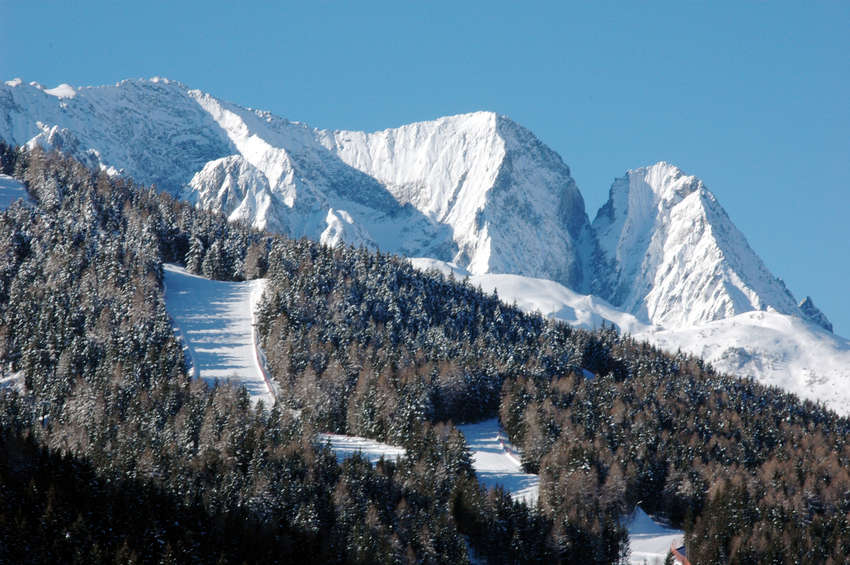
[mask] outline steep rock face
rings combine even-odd
[[[515,273],[552,279],[577,288],[585,288],[589,279],[586,264],[594,245],[582,197],[561,158],[525,129],[508,119],[490,112],[477,112],[370,133],[344,131],[322,132],[322,143],[351,166],[377,179],[402,203],[413,205],[431,220],[451,227],[457,251],[453,261],[475,274],[494,272]]]
[[[593,224],[599,240],[603,264],[610,273],[604,283],[604,296],[614,304],[646,321],[672,328],[685,327],[733,316],[747,311],[772,309],[785,314],[799,315],[799,310],[791,294],[780,280],[772,275],[728,217],[715,198],[696,177],[686,175],[676,167],[662,162],[651,166],[630,171],[612,185],[608,202],[599,210]]]
[[[810,296],[807,296],[799,305],[799,309],[805,318],[831,333],[833,332],[833,328],[832,324],[823,312],[815,306],[814,302]]]
[[[270,209],[275,205],[275,196],[272,192],[267,177],[241,155],[233,155],[210,161],[194,175],[180,195],[203,208],[221,211],[232,221],[246,221],[258,227],[263,226],[280,231],[287,229],[273,221],[268,221]]]

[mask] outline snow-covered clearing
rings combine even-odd
[[[395,460],[405,456],[407,452],[404,448],[383,443],[363,437],[334,434],[318,434],[317,439],[320,444],[328,443],[336,456],[337,460],[341,462],[359,452],[373,465],[382,458],[388,460]]]
[[[684,531],[669,528],[655,521],[637,506],[628,521],[627,526],[629,534],[630,552],[630,564],[662,565],[672,545],[679,548],[682,544],[684,537]]]
[[[215,281],[191,274],[177,265],[165,264],[164,269],[165,294],[166,308],[177,331],[183,342],[195,376],[211,383],[215,380],[243,385],[254,402],[263,401],[266,407],[272,406],[275,401],[270,382],[264,373],[255,340],[253,314],[264,288],[265,280],[260,279],[246,282],[233,282]]]
[[[463,433],[473,458],[473,465],[480,482],[488,487],[502,486],[515,500],[521,500],[532,506],[536,504],[539,490],[539,476],[523,472],[520,460],[515,450],[510,444],[501,429],[498,419],[494,418],[477,423],[458,426],[459,430]]]
[[[16,179],[7,175],[0,174],[0,210],[5,210],[18,199],[28,200],[28,195],[23,185]]]

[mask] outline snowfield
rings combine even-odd
[[[217,380],[245,386],[254,403],[263,400],[265,407],[270,407],[276,402],[270,382],[264,374],[254,336],[253,317],[254,310],[264,289],[265,279],[243,282],[214,281],[189,273],[178,265],[165,264],[164,269],[165,295],[166,309],[184,345],[195,377],[211,383]]]
[[[24,186],[16,179],[6,175],[0,174],[0,210],[4,210],[13,204],[16,200],[21,199],[28,201],[29,197]]]
[[[509,443],[500,426],[498,419],[494,418],[473,424],[459,425],[458,429],[463,433],[473,458],[473,465],[480,482],[487,487],[501,486],[516,500],[521,500],[532,506],[536,505],[539,492],[539,476],[523,472],[517,452]]]
[[[634,336],[669,351],[681,350],[704,359],[721,371],[743,377],[752,377],[762,384],[780,387],[805,399],[822,402],[825,406],[844,416],[850,415],[850,341],[827,332],[815,324],[796,317],[773,312],[754,311],[690,328],[674,330],[651,330]]]

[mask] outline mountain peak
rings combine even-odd
[[[831,333],[833,332],[833,327],[831,323],[824,313],[815,306],[814,302],[810,296],[807,296],[804,300],[799,303],[799,308],[805,318]]]
[[[436,119],[370,133],[345,131],[324,132],[322,143],[350,166],[378,180],[403,204],[410,204],[435,223],[450,226],[457,249],[452,260],[475,274],[491,272],[511,272],[552,279],[579,288],[585,283],[581,257],[589,227],[583,200],[567,167],[556,153],[544,145],[529,131],[506,117],[488,110]]]
[[[631,170],[612,184],[608,202],[599,210],[593,224],[601,248],[603,269],[611,273],[603,293],[605,298],[646,321],[671,327],[683,327],[728,317],[752,310],[773,309],[786,314],[799,314],[799,309],[784,285],[770,273],[722,208],[716,198],[697,177],[688,175],[672,164],[661,162],[654,165]]]

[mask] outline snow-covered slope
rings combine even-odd
[[[663,565],[667,555],[670,551],[671,546],[680,547],[683,543],[685,532],[667,527],[655,521],[638,506],[637,506],[631,515],[627,517],[626,524],[629,535],[629,563],[635,565]]]
[[[778,313],[753,311],[689,328],[662,330],[651,330],[635,335],[636,339],[645,339],[669,351],[681,350],[709,361],[719,370],[743,377],[752,377],[762,384],[771,385],[796,394],[802,398],[821,402],[827,407],[845,416],[850,416],[850,340],[833,335],[815,324],[797,317]]]
[[[317,441],[322,444],[328,444],[339,462],[359,453],[373,464],[377,462],[382,458],[386,460],[396,460],[406,455],[406,450],[401,447],[387,444],[363,437],[346,435],[321,433],[317,435]]]
[[[515,305],[526,312],[535,312],[564,321],[573,326],[591,330],[600,328],[603,323],[616,326],[623,332],[633,334],[648,331],[652,326],[642,323],[633,315],[619,310],[596,296],[577,293],[558,283],[550,280],[507,274],[494,274],[474,275],[454,264],[427,258],[413,258],[409,260],[415,268],[422,270],[435,269],[446,275],[452,274],[457,280],[468,279],[470,283],[488,293],[497,292],[500,299],[506,303]]]
[[[188,273],[182,267],[166,264],[164,268],[164,277],[166,309],[184,345],[195,376],[211,383],[217,380],[222,382],[231,381],[238,385],[244,385],[254,402],[262,400],[267,409],[276,402],[269,380],[264,376],[253,333],[253,321],[254,311],[264,288],[264,280],[241,282],[214,281]]]
[[[593,223],[602,253],[603,263],[611,274],[602,294],[614,304],[646,321],[672,328],[680,328],[730,317],[753,310],[775,310],[782,313],[803,316],[796,302],[781,280],[772,275],[729,218],[714,196],[698,178],[686,175],[675,166],[661,162],[651,166],[630,171],[612,185],[608,202],[600,209]]]

